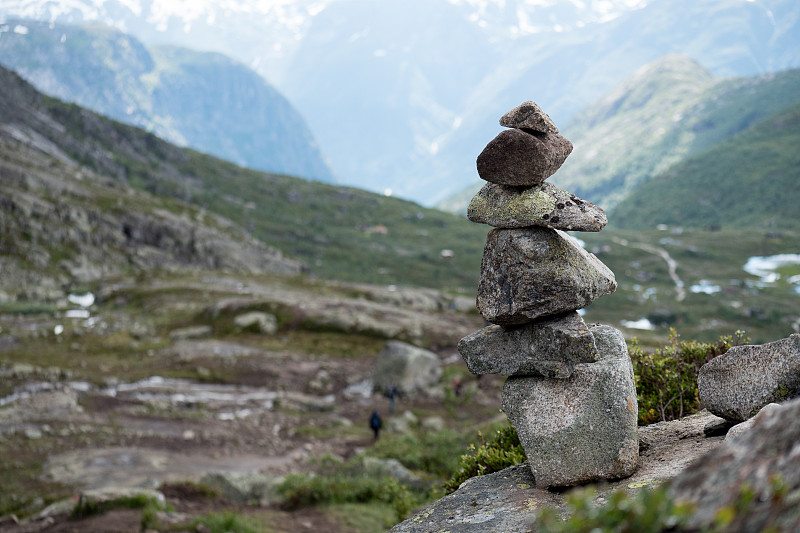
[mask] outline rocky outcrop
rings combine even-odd
[[[800,334],[794,334],[787,338],[763,345],[733,346],[728,352],[711,360],[701,368],[698,378],[698,386],[701,403],[710,411],[726,419],[739,422],[747,420],[756,414],[766,405],[773,402],[780,402],[800,396]]]
[[[671,494],[678,502],[688,502],[697,507],[689,522],[688,530],[710,530],[722,510],[726,510],[730,519],[721,531],[730,532],[783,531],[798,531],[800,524],[800,460],[800,399],[795,399],[778,409],[771,409],[759,416],[750,429],[704,456],[681,473],[670,485]]]
[[[394,527],[391,533],[424,533],[443,531],[454,533],[493,532],[529,532],[537,530],[534,521],[538,512],[547,506],[565,514],[569,492],[558,492],[536,488],[534,477],[528,465],[517,465],[498,472],[469,479],[462,484],[457,491],[423,508],[410,518]],[[604,482],[593,486],[597,494],[595,501],[599,504],[609,499],[610,494],[616,491],[635,492],[645,487],[657,486],[674,478],[701,456],[722,445],[722,436],[705,437],[702,430],[705,426],[722,420],[707,412],[702,412],[683,419],[650,425],[639,429],[642,450],[640,467],[631,477],[621,480]]]

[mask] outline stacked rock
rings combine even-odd
[[[638,465],[637,402],[632,366],[622,333],[609,326],[587,326],[577,311],[617,288],[613,272],[563,231],[600,231],[608,222],[602,209],[544,181],[558,170],[573,149],[570,141],[559,135],[554,122],[533,102],[526,102],[505,114],[499,123],[507,128],[489,143],[477,159],[478,175],[488,182],[472,200],[468,209],[468,219],[495,227],[489,233],[483,255],[476,307],[487,321],[493,324],[460,340],[458,348],[471,372],[478,375],[494,373],[508,376],[502,392],[502,409],[518,432],[538,488],[570,486],[597,480],[621,478],[632,474]]]

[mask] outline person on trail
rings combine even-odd
[[[388,388],[387,386],[386,395],[390,401],[389,412],[394,413],[396,399],[399,393],[399,391],[395,383],[393,382]]]
[[[373,410],[369,423],[370,427],[374,433],[374,440],[378,440],[379,436],[379,432],[382,427],[382,420],[377,410]]]

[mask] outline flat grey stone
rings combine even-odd
[[[383,392],[394,383],[400,392],[407,393],[416,392],[438,382],[442,372],[440,361],[435,353],[400,341],[388,341],[383,349],[379,354],[373,378],[375,391]]]
[[[492,323],[506,326],[530,322],[540,317],[559,314],[583,308],[601,296],[613,293],[617,286],[613,272],[593,255],[587,252],[573,239],[560,231],[547,228],[530,227],[515,229],[495,229],[489,232],[483,256],[477,296],[477,308],[485,319]]]
[[[489,182],[514,186],[530,186],[544,181],[559,169],[573,149],[572,142],[555,133],[531,133],[518,129],[509,129],[503,131],[488,143],[477,159],[477,169],[480,177]]]
[[[630,476],[639,464],[639,442],[637,430],[638,407],[632,364],[621,332],[609,326],[596,325],[589,328],[597,340],[600,357],[599,362],[577,364],[570,378],[559,380],[536,377],[509,377],[504,386],[502,396],[502,408],[517,431],[538,488],[566,487],[604,479],[616,479]]]
[[[732,421],[744,421],[753,416],[769,403],[779,403],[800,396],[800,334],[793,334],[789,337],[768,344],[758,345],[734,346],[726,353],[711,360],[701,368],[698,378],[698,387],[701,402],[710,412]]]
[[[594,232],[602,230],[607,223],[607,217],[603,209],[547,182],[524,188],[487,183],[470,202],[467,212],[468,217],[472,222],[483,223],[500,228],[516,228],[534,226],[540,226],[563,230]]]
[[[550,117],[533,101],[526,101],[503,115],[500,120],[500,125],[511,128],[524,129],[545,133],[558,133],[559,131],[557,127]]]
[[[470,372],[477,375],[490,374],[499,374],[509,376],[539,376],[553,378],[566,378],[571,375],[575,364],[597,361],[598,354],[594,338],[583,320],[577,312],[571,312],[565,315],[541,319],[524,325],[505,328],[497,325],[491,325],[464,337],[458,344],[458,349],[465,361]]]

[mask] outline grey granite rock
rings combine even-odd
[[[553,378],[566,378],[571,375],[575,364],[597,361],[598,355],[594,337],[578,313],[573,311],[564,315],[541,319],[524,325],[505,328],[495,325],[489,326],[464,337],[458,344],[458,349],[465,361],[470,372],[477,375],[490,374],[499,374],[509,376],[539,376]]]
[[[700,458],[670,483],[670,490],[676,501],[692,503],[697,509],[691,516],[686,531],[722,531],[728,533],[772,531],[800,531],[800,399],[795,399],[759,415],[751,428]],[[730,522],[721,528],[714,528],[718,514],[724,508],[735,510]],[[741,503],[744,490],[754,495],[745,506]]]
[[[477,169],[480,177],[489,182],[514,186],[530,186],[542,182],[558,170],[573,149],[572,143],[560,135],[552,133],[530,133],[516,128],[503,131],[488,143],[477,159]]]
[[[477,308],[485,319],[492,323],[506,326],[526,323],[540,317],[559,314],[582,308],[601,296],[613,293],[617,286],[613,272],[593,255],[585,251],[574,239],[559,231],[546,228],[531,227],[516,229],[495,229],[489,232],[483,256],[477,298]]]
[[[724,441],[730,444],[733,440],[738,438],[747,431],[751,429],[756,422],[760,419],[773,411],[781,409],[781,404],[771,403],[765,406],[753,417],[743,422],[736,424],[727,431]]]
[[[390,533],[430,533],[434,532],[471,533],[527,533],[539,507],[545,505],[556,506],[560,499],[559,495],[543,490],[532,488],[533,480],[530,470],[522,464],[494,473],[471,478],[463,483],[459,490],[427,506],[414,516],[392,528]]]
[[[548,182],[543,182],[539,184],[524,188],[487,183],[470,202],[467,212],[469,219],[474,222],[483,223],[500,228],[516,228],[532,226],[541,226],[555,229],[594,232],[602,230],[607,223],[605,212],[599,207],[555,186]]]
[[[500,120],[500,125],[511,128],[524,129],[545,133],[558,133],[559,131],[557,127],[550,117],[533,101],[526,101],[503,115]]]
[[[595,338],[600,356],[599,362],[578,364],[569,378],[561,380],[533,377],[509,377],[504,386],[502,396],[502,408],[517,431],[535,479],[535,485],[540,488],[572,486],[598,480],[624,478],[636,471],[639,461],[637,423],[638,409],[633,370],[622,333],[610,326],[594,325],[590,329]]]
[[[711,412],[728,420],[743,421],[753,416],[768,403],[785,401],[800,396],[800,334],[792,334],[790,337],[762,345],[734,346],[726,353],[711,360],[701,368],[698,378],[698,386],[701,403]]]
[[[442,373],[441,364],[436,354],[427,350],[399,341],[388,341],[383,349],[379,354],[373,378],[375,391],[384,392],[393,382],[401,392],[406,393],[417,392],[432,384],[437,383]]]

